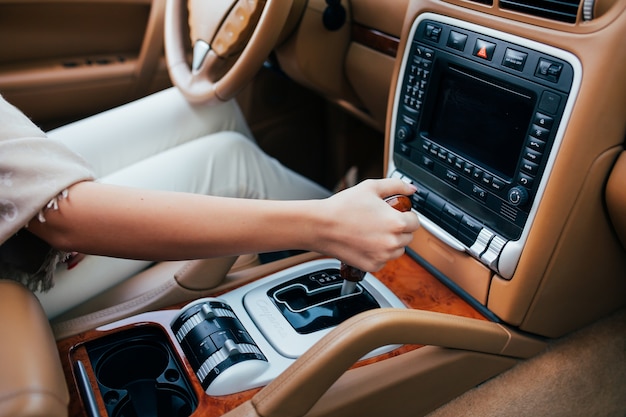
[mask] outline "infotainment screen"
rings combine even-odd
[[[532,116],[536,100],[534,94],[484,77],[479,77],[461,68],[450,66],[441,72],[438,88],[434,91],[436,98],[431,114],[424,119],[426,126],[421,126],[422,134],[429,139],[452,150],[473,161],[480,161],[481,165],[489,167],[503,176],[505,180],[510,180],[514,175],[519,156],[526,139],[528,127]]]

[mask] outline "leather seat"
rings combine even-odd
[[[69,395],[54,338],[46,316],[36,297],[22,285],[12,281],[0,280],[0,334],[3,340],[0,344],[0,417],[56,417],[67,416],[68,411]]]

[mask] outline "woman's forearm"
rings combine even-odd
[[[157,260],[193,258],[231,254],[235,252],[260,249],[277,250],[296,243],[288,241],[281,248],[273,242],[285,240],[285,236],[281,237],[281,222],[274,221],[273,216],[287,220],[292,213],[289,206],[294,206],[293,215],[302,202],[280,202],[249,200],[135,189],[88,182],[84,182],[71,187],[68,197],[59,202],[59,210],[46,210],[44,223],[33,220],[28,228],[53,246],[63,250],[103,255]],[[275,233],[269,233],[269,224]],[[256,238],[264,235],[265,240]]]
[[[53,246],[60,250],[136,259],[161,260],[191,259],[290,249],[301,249],[318,251],[361,266],[369,270],[377,269],[385,260],[398,255],[410,239],[410,234],[417,226],[417,221],[403,216],[383,203],[379,194],[398,192],[409,193],[413,190],[399,181],[386,183],[379,191],[378,184],[323,200],[277,201],[240,199],[135,189],[90,182],[79,183],[71,187],[68,198],[59,201],[59,209],[46,211],[44,224],[35,219],[29,225],[30,230]],[[378,225],[369,223],[373,221],[383,221]]]

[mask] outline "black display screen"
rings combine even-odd
[[[445,147],[509,180],[513,177],[522,148],[524,144],[536,101],[533,93],[510,88],[495,81],[477,77],[460,69],[448,68],[441,75],[434,105],[425,134],[432,141]]]

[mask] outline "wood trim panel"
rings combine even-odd
[[[393,36],[386,34],[375,29],[369,28],[360,24],[354,23],[352,26],[351,36],[353,41],[375,50],[391,57],[395,57],[397,53],[399,44],[399,39]]]

